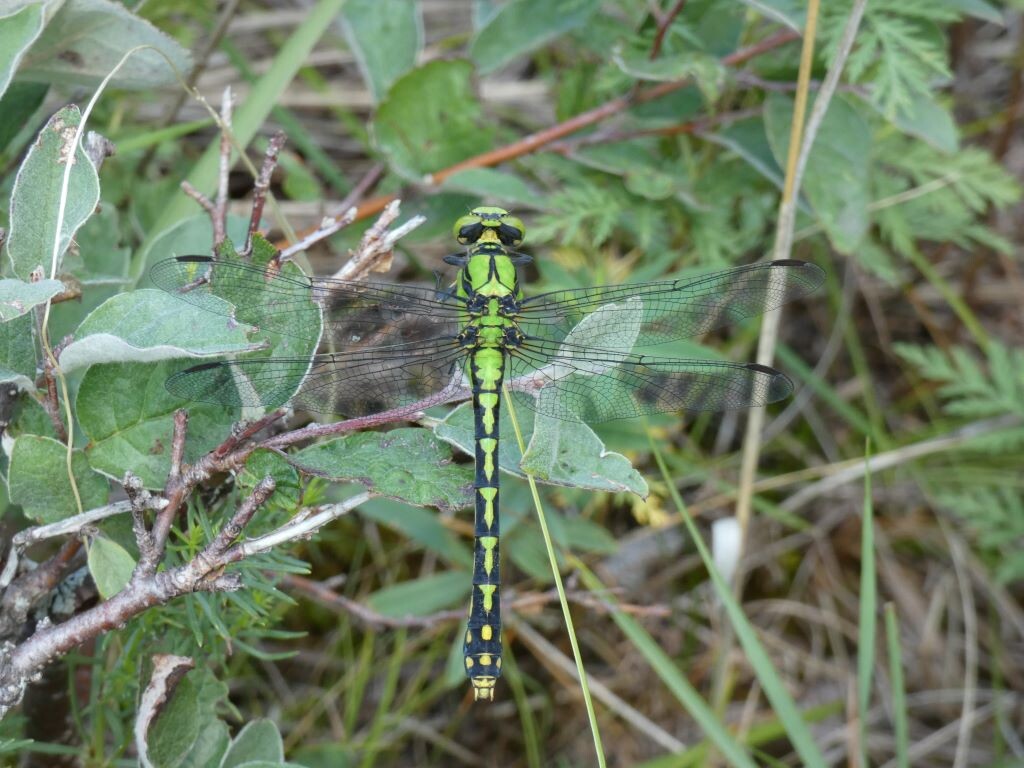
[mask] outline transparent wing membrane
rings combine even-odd
[[[316,413],[335,414],[350,418],[368,415],[412,404],[440,391],[453,382],[453,377],[461,377],[464,352],[453,344],[436,343],[428,346],[404,345],[351,354],[329,353],[316,355],[312,359],[256,358],[200,364],[175,374],[167,380],[167,389],[182,398],[231,406],[278,407],[290,401],[296,408]],[[294,386],[296,366],[307,372],[297,393]]]
[[[617,334],[622,326],[633,322],[629,299],[643,301],[643,316],[636,345],[643,346],[692,337],[758,315],[813,292],[823,283],[824,273],[819,267],[803,261],[781,260],[732,269],[699,278],[563,290],[538,295],[524,299],[519,326],[527,335],[548,340],[562,340],[590,313],[602,308],[602,326],[610,336]]]
[[[328,278],[289,275],[244,263],[218,260],[207,256],[182,256],[158,262],[150,271],[150,279],[158,288],[214,313],[234,316],[229,302],[242,309],[238,319],[243,319],[246,297],[258,296],[261,303],[260,316],[269,325],[313,301],[322,306],[324,315],[324,338],[340,349],[354,344],[381,345],[453,337],[459,331],[458,310],[464,305],[457,299],[423,287],[337,280]],[[319,329],[297,329],[292,335],[315,339]],[[282,323],[264,330],[280,332]]]
[[[517,390],[534,396],[516,398],[542,415],[564,420],[580,420],[592,423],[672,411],[716,411],[760,406],[783,399],[792,392],[793,384],[784,374],[761,365],[666,358],[598,350],[568,350],[540,342],[526,345],[511,352],[508,369],[510,381]]]
[[[556,291],[524,299],[518,325],[527,336],[523,346],[508,348],[505,379],[528,396],[516,397],[541,414],[559,419],[597,422],[669,411],[711,411],[764,405],[787,397],[794,387],[782,373],[759,365],[655,357],[633,353],[631,348],[694,336],[761,313],[812,292],[823,282],[823,272],[816,266],[800,261],[776,261],[738,268],[700,278]],[[170,377],[167,388],[184,398],[236,406],[276,407],[290,401],[299,409],[354,418],[409,405],[439,392],[461,378],[468,350],[455,340],[466,320],[464,300],[427,288],[306,277],[203,256],[184,256],[160,262],[151,271],[152,281],[162,289],[208,310],[230,316],[248,297],[259,296],[261,320],[269,326],[312,301],[323,307],[325,326],[319,353],[312,358],[258,357],[197,365]]]

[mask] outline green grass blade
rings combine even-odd
[[[757,765],[746,752],[744,748],[728,730],[702,698],[700,694],[679,670],[675,663],[637,621],[623,611],[612,611],[611,615],[618,626],[648,662],[662,681],[694,719],[709,739],[728,761],[728,765],[753,768]],[[590,591],[602,597],[605,601],[614,606],[607,589],[583,563],[573,558],[569,561],[577,569],[583,582]]]
[[[542,768],[543,764],[541,756],[541,742],[532,709],[528,700],[521,672],[518,667],[510,648],[506,647],[503,651],[505,670],[504,678],[508,681],[515,701],[520,720],[528,768]]]
[[[870,702],[871,687],[875,658],[875,646],[877,627],[877,591],[873,529],[873,512],[871,474],[869,465],[864,480],[864,497],[862,523],[858,654],[857,664],[859,756],[861,767],[867,768],[867,719]]]
[[[345,0],[319,0],[280,50],[268,70],[252,88],[246,101],[234,114],[232,132],[239,145],[244,147],[251,141],[320,38],[340,12]],[[212,142],[188,175],[189,182],[198,190],[208,192],[212,190],[217,178],[219,158],[219,142]],[[194,212],[195,203],[181,192],[172,199],[151,231],[154,236]]]
[[[896,762],[898,768],[910,768],[909,753],[909,731],[906,696],[902,664],[899,627],[895,609],[891,603],[887,603],[884,608],[885,616],[885,623],[891,690],[891,699],[895,730]]]
[[[336,164],[308,133],[300,121],[291,110],[275,105],[270,112],[288,136],[289,142],[302,152],[309,165],[341,195],[346,194],[352,186],[348,179],[339,171]],[[244,54],[230,40],[226,39],[221,42],[221,47],[231,62],[245,79],[251,83],[257,81],[257,77],[248,63]]]
[[[531,474],[525,473],[530,488],[554,579],[574,657],[594,743],[599,767],[605,768],[606,761],[588,682],[561,576],[558,562],[535,480]],[[525,454],[526,448],[508,389],[503,386],[503,401],[506,405],[521,454]]]
[[[655,441],[651,438],[650,443],[653,454],[679,512],[682,517],[713,583],[716,594],[722,602],[730,622],[763,689],[774,711],[784,725],[788,738],[799,755],[804,766],[824,766],[829,765],[814,741],[810,730],[759,640],[753,627],[745,616],[730,587],[719,573],[709,552],[670,477],[662,455]]]

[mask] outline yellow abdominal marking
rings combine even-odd
[[[483,597],[483,607],[485,612],[490,613],[493,608],[493,597],[494,593],[497,588],[497,585],[491,585],[477,585]]]
[[[492,438],[479,440],[484,453],[484,474],[488,481],[492,480],[494,469],[494,452],[497,446],[497,440]]]
[[[481,664],[487,666],[492,663],[492,657],[488,654],[482,654],[479,658]]]
[[[483,640],[488,641],[492,639],[493,635],[493,631],[491,625],[485,625],[481,627],[481,636]]]
[[[495,410],[498,405],[498,395],[495,393],[479,393],[478,400],[480,404],[484,409],[482,421],[486,434],[493,434],[495,425]]]
[[[498,541],[497,537],[481,537],[480,541],[485,550],[484,569],[486,574],[490,575],[493,569],[494,563],[494,549],[497,545]]]
[[[497,488],[479,488],[478,492],[485,502],[485,506],[484,519],[486,524],[489,529],[493,526],[494,514],[493,502],[497,494]]]

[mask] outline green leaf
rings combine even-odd
[[[128,583],[136,564],[135,560],[120,544],[101,536],[96,536],[88,547],[88,567],[101,597],[106,600],[120,592]]]
[[[268,475],[275,480],[275,490],[268,499],[268,503],[277,504],[286,508],[294,508],[300,501],[302,489],[298,472],[280,453],[266,449],[260,448],[249,454],[241,471],[237,473],[236,484],[241,492],[247,495]]]
[[[406,0],[348,0],[342,10],[341,19],[347,40],[375,102],[379,102],[392,83],[414,67],[423,45],[423,29],[420,5]]]
[[[102,286],[107,290],[114,290],[130,282],[127,276],[132,249],[123,245],[123,235],[117,207],[113,204],[101,201],[99,209],[82,227],[76,235],[77,250],[73,250],[65,255],[64,270],[73,274],[83,286]]]
[[[519,56],[537,49],[570,31],[582,27],[600,7],[600,0],[562,0],[556,3],[549,0],[512,0],[501,5],[497,12],[490,16],[486,24],[476,33],[470,49],[470,54],[482,73],[486,74],[495,70]]]
[[[601,440],[585,423],[540,419],[536,427],[533,411],[516,395],[517,415],[525,439],[529,442],[526,454],[530,470],[537,479],[549,484],[603,491],[630,491],[645,498],[648,492],[646,483],[621,454],[608,451]],[[472,405],[467,403],[456,408],[433,428],[437,437],[459,448],[469,455],[474,455],[474,429]],[[499,470],[524,479],[525,475],[520,466],[524,459],[518,448],[508,415],[502,412],[499,422],[500,439],[498,453]]]
[[[903,132],[919,138],[945,153],[955,153],[959,145],[959,132],[951,111],[940,104],[928,94],[917,94],[910,98],[909,102],[896,111],[894,122]]]
[[[837,95],[830,103],[809,156],[802,184],[802,191],[821,223],[834,247],[843,254],[850,254],[858,247],[869,227],[870,179],[872,140],[869,125],[850,103]],[[765,124],[770,145],[779,165],[784,167],[787,157],[792,116],[792,100],[789,96],[773,93],[768,96],[765,106]]]
[[[200,724],[200,729],[190,748],[181,761],[176,764],[176,768],[210,768],[218,765],[229,746],[231,740],[229,728],[222,720],[213,719]]]
[[[13,13],[0,17],[0,95],[5,93],[22,56],[43,29],[44,3],[35,3],[26,5]]]
[[[520,208],[543,209],[546,205],[545,197],[532,188],[517,175],[489,168],[471,168],[459,172],[445,179],[441,185],[441,189],[468,193],[480,198],[486,198],[512,204]]]
[[[491,132],[482,116],[479,104],[472,87],[472,65],[466,60],[435,60],[410,72],[394,83],[377,110],[372,126],[375,144],[384,155],[392,169],[406,178],[418,181],[425,175],[445,168],[471,156],[481,153],[490,147]]]
[[[67,472],[65,445],[51,438],[34,435],[22,435],[16,439],[10,453],[10,466],[8,476],[8,488],[11,502],[22,507],[26,515],[43,524],[60,521],[79,512]],[[76,450],[72,456],[72,467],[84,511],[107,503],[109,490],[107,481],[91,470],[89,461],[83,452]]]
[[[239,768],[243,765],[250,765],[256,761],[264,761],[278,766],[284,760],[284,751],[281,736],[275,723],[268,719],[257,719],[246,724],[235,738],[220,764],[220,768]]]
[[[765,122],[760,118],[753,118],[737,121],[716,133],[707,135],[708,140],[733,151],[759,173],[780,189],[783,187],[784,177],[782,169],[774,156],[766,134]]]
[[[581,422],[544,418],[536,420],[533,434],[521,463],[522,469],[534,475],[538,480],[577,487],[613,492],[628,491],[645,498],[649,491],[646,481],[632,466],[629,460],[623,455],[609,450],[589,426]]]
[[[86,373],[80,385],[75,405],[78,423],[90,440],[86,450],[93,468],[119,480],[127,470],[133,471],[150,490],[162,488],[169,470],[174,411],[183,403],[167,391],[163,383],[169,375],[188,364],[179,362],[163,362],[155,364],[123,363],[93,365]],[[185,455],[187,462],[195,460],[222,440],[235,420],[234,412],[216,405],[198,404],[190,409]]]
[[[756,10],[765,16],[784,25],[797,32],[802,32],[806,22],[806,6],[799,0],[740,0],[746,5]]]
[[[725,68],[719,59],[706,53],[694,51],[688,51],[672,54],[663,54],[652,60],[647,49],[631,47],[626,49],[619,45],[612,53],[612,59],[623,73],[639,80],[661,82],[673,81],[691,77],[708,102],[712,103],[717,100],[725,83],[726,73]]]
[[[49,23],[37,42],[30,50],[19,72],[19,78],[70,85],[95,86],[111,72],[125,53],[138,45],[149,45],[163,52],[163,56],[151,49],[143,49],[133,54],[110,82],[113,87],[143,90],[177,83],[177,78],[165,55],[184,78],[191,68],[190,55],[186,49],[145,20],[133,14],[122,5],[110,0],[67,0]]]
[[[210,764],[218,765],[219,748],[222,744],[219,734],[226,734],[226,728],[216,717],[216,706],[227,698],[227,686],[216,679],[210,671],[201,667],[191,671],[181,679],[171,699],[150,728],[147,738],[150,759],[156,768],[209,768]],[[210,760],[203,762],[199,761],[200,756],[210,756]],[[214,723],[220,723],[221,727],[217,728]]]
[[[68,106],[55,113],[42,130],[19,169],[12,192],[10,216],[11,224],[7,250],[15,276],[28,281],[34,269],[41,268],[44,275],[49,275],[58,223],[59,208],[65,170],[73,139],[81,120],[81,114],[76,106]],[[99,182],[95,167],[79,145],[75,153],[75,161],[70,174],[66,205],[61,223],[59,253],[58,258],[63,255],[75,233],[92,214],[99,199]]]
[[[279,365],[273,380],[263,383],[251,380],[240,386],[248,386],[266,395],[270,386],[282,404],[298,389],[308,371],[308,362],[315,352],[319,342],[318,336],[322,325],[321,307],[311,298],[305,302],[292,301],[290,312],[285,316],[278,314],[268,316],[268,309],[281,299],[270,287],[265,288],[250,280],[226,278],[222,276],[214,281],[211,288],[213,294],[235,306],[235,318],[258,329],[250,340],[263,346],[251,355],[255,357],[276,357],[289,360],[288,379],[284,379],[285,365]],[[277,248],[257,232],[253,237],[251,258],[245,259],[238,255],[231,241],[226,239],[218,248],[217,257],[224,261],[239,261],[258,267],[266,267],[277,256]],[[302,281],[307,277],[292,261],[279,266],[280,275]],[[221,317],[219,322],[227,322],[226,318]]]
[[[19,389],[29,391],[33,389],[36,372],[36,352],[34,340],[34,317],[27,314],[7,322],[0,323],[0,383],[14,382]]]
[[[208,215],[203,213],[187,217],[170,226],[155,236],[143,249],[141,257],[137,259],[139,266],[138,278],[159,261],[175,256],[210,253],[213,241],[213,233],[212,224]],[[249,222],[247,217],[229,216],[227,222],[227,236],[234,242],[244,242]],[[137,282],[143,285],[148,285],[148,278],[143,278]]]
[[[455,606],[465,601],[469,594],[471,578],[468,572],[454,569],[383,588],[370,596],[367,601],[368,606],[379,613],[389,617],[400,618],[408,616],[423,616]]]
[[[430,506],[445,510],[464,508],[471,504],[473,475],[469,467],[453,463],[451,451],[428,430],[417,428],[400,428],[382,433],[371,432],[356,433],[305,448],[290,456],[290,460],[303,471],[336,482],[358,482],[374,493],[417,506]]]
[[[148,362],[187,357],[206,357],[253,350],[259,347],[247,337],[257,329],[236,322],[228,316],[210,312],[158,290],[144,289],[115,295],[98,307],[84,319],[75,334],[75,340],[61,352],[59,361],[63,370],[68,371],[100,363],[123,362]],[[229,304],[223,302],[224,313],[230,312]]]

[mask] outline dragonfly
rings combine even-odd
[[[158,287],[216,312],[229,313],[232,307],[209,297],[250,286],[262,296],[261,316],[268,325],[313,302],[322,310],[322,328],[311,329],[321,350],[309,358],[259,356],[203,363],[171,375],[165,386],[184,399],[234,406],[277,407],[289,402],[297,409],[352,418],[413,405],[454,386],[471,392],[474,426],[474,563],[469,613],[463,645],[465,670],[476,700],[493,700],[502,664],[499,542],[499,422],[504,390],[542,417],[593,423],[665,412],[713,411],[761,406],[789,397],[794,385],[784,374],[765,365],[653,356],[635,350],[699,335],[762,313],[816,291],[825,273],[813,264],[795,260],[767,261],[691,278],[556,290],[526,297],[518,273],[533,257],[518,251],[526,233],[522,220],[501,208],[481,205],[454,222],[453,234],[463,249],[443,259],[458,270],[452,284],[444,288],[333,279],[210,256],[180,256],[157,263],[150,274]]]

